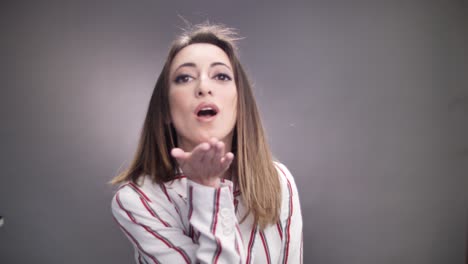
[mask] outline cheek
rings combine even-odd
[[[184,116],[186,116],[181,113],[185,112],[188,107],[188,105],[185,98],[187,98],[182,92],[178,91],[171,91],[169,95],[169,104],[170,108],[171,120],[175,119],[179,119]]]
[[[236,115],[237,113],[237,103],[238,97],[237,90],[234,86],[234,92],[233,90],[231,97],[230,96],[231,107],[232,105],[233,114]]]
[[[236,119],[237,115],[237,101],[238,99],[236,90],[235,90],[225,97],[225,104],[229,110],[229,111],[232,115],[233,119]]]
[[[231,100],[231,104],[232,110],[234,117],[237,115],[237,96],[235,97]]]

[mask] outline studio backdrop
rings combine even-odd
[[[207,20],[236,28],[244,38],[238,42],[240,58],[253,84],[265,129],[275,157],[290,168],[298,186],[304,220],[304,263],[333,264],[460,264],[465,262],[467,226],[468,154],[467,1],[445,1],[156,1],[6,1],[0,9],[0,87],[1,139],[0,214],[5,221],[0,229],[0,263],[11,264],[34,263],[133,263],[133,248],[112,218],[110,204],[115,188],[107,183],[129,164],[135,151],[150,97],[166,56],[170,43],[187,21],[197,23]]]

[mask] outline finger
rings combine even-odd
[[[202,162],[203,159],[205,154],[210,148],[210,144],[205,142],[200,144],[193,149],[191,156],[191,161],[195,163],[199,163]]]
[[[227,170],[231,164],[234,158],[234,154],[231,152],[229,152],[221,158],[221,165],[224,170]]]
[[[215,147],[217,143],[218,142],[220,141],[216,138],[214,137],[210,139],[209,142],[212,147]]]
[[[215,155],[216,149],[215,147],[211,147],[210,145],[210,149],[206,152],[204,157],[202,161],[204,164],[211,167],[211,166],[215,166],[214,159],[213,159]]]
[[[177,163],[181,168],[185,166],[184,165],[187,159],[189,158],[190,154],[191,153],[188,153],[179,148],[175,148],[171,150],[171,156],[175,158]]]
[[[218,139],[214,137],[211,137],[209,141],[210,147],[209,152],[208,150],[203,160],[203,162],[206,162],[210,164],[213,164],[214,160],[213,159],[216,152],[216,145],[218,141]]]
[[[214,137],[209,140],[210,148],[205,154],[204,159],[203,157],[202,162],[207,163],[211,166],[216,164],[216,162],[218,161],[214,160],[216,152],[216,146],[219,141],[215,138]]]
[[[216,149],[213,159],[216,163],[217,164],[219,164],[221,161],[222,156],[223,158],[225,146],[224,142],[220,141],[219,140],[216,144],[215,151]]]
[[[179,148],[173,148],[171,151],[171,156],[179,160],[183,160],[187,159],[190,155],[190,153],[186,152],[183,150]]]

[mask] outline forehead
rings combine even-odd
[[[191,44],[185,47],[178,52],[174,58],[171,67],[171,71],[173,71],[180,65],[188,62],[195,63],[196,65],[201,67],[209,65],[214,62],[221,62],[227,65],[232,68],[230,61],[226,53],[222,49],[215,45],[206,43],[194,43],[196,44]]]

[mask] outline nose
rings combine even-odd
[[[196,97],[199,97],[213,94],[212,91],[211,87],[209,83],[209,78],[206,77],[208,76],[201,76],[199,80],[198,84],[195,90],[195,93]]]

